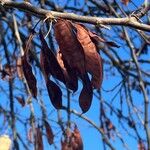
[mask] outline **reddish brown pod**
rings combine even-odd
[[[45,40],[43,35],[41,31],[39,32],[40,34],[40,38],[42,46],[40,55],[40,59],[41,65],[43,69],[45,76],[46,74],[46,78],[47,78],[51,75],[55,78],[61,81],[65,84],[65,80],[62,69],[59,64],[55,55],[52,50],[48,47],[46,40]]]
[[[37,127],[33,128],[35,129],[31,128],[29,129],[28,134],[28,140],[32,143],[34,144],[36,150],[44,150],[43,141],[42,134],[42,130],[39,126]]]
[[[73,131],[72,130],[67,128],[65,132],[65,135],[62,137],[61,142],[61,150],[83,150],[83,142],[81,137],[80,132],[77,127],[76,124]]]
[[[43,70],[43,72],[45,79],[47,89],[52,105],[57,109],[61,109],[62,107],[62,94],[61,90],[57,85],[57,84],[50,80],[50,76],[52,75],[55,78],[61,81],[65,84],[66,83],[65,80],[64,75],[62,69],[59,64],[55,55],[49,48],[47,44],[41,31],[40,32],[40,38],[42,46],[40,56],[40,63]]]
[[[26,80],[30,91],[33,97],[36,98],[37,96],[37,84],[36,86],[37,82],[36,79],[32,71],[32,67],[31,66],[28,62],[26,54],[25,55],[21,57],[22,61],[22,65],[24,76]]]
[[[41,128],[38,126],[36,129],[35,138],[36,150],[44,150],[43,141]]]
[[[71,22],[67,20],[58,19],[54,27],[55,37],[59,46],[60,52],[62,53],[63,57],[70,67],[75,70],[76,74],[80,76],[86,74],[85,61],[85,57],[83,49],[81,45],[77,39],[75,34],[73,30],[73,27]]]
[[[49,123],[45,120],[44,123],[46,130],[46,134],[48,142],[50,145],[53,144],[54,140],[54,135],[51,127]]]
[[[66,85],[69,89],[73,90],[74,93],[78,88],[78,79],[76,74],[74,70],[72,69],[71,68],[68,64],[66,60],[65,62],[65,58],[64,60],[62,54],[60,51],[60,49],[57,53],[57,57],[58,63],[59,63],[61,67],[66,81]]]
[[[78,129],[77,125],[75,125],[73,133],[74,140],[73,147],[74,150],[83,150],[83,143],[79,129]]]
[[[85,54],[82,46],[78,39],[76,34],[75,29],[71,21],[66,20],[58,19],[54,27],[55,36],[58,44],[59,46],[60,52],[61,52],[64,64],[68,64],[65,66],[69,66],[66,68],[69,68],[74,71],[74,76],[76,76],[81,79],[83,84],[83,88],[79,97],[79,103],[81,108],[84,113],[89,110],[89,109],[91,105],[92,99],[93,94],[92,87],[90,80],[87,73],[86,66]]]
[[[23,96],[21,97],[15,96],[15,97],[22,107],[24,107],[26,103],[25,104],[25,100]]]
[[[92,76],[92,80],[91,80],[93,87],[98,89],[99,88],[100,88],[103,78],[103,71],[102,60],[99,54],[98,54],[96,46],[91,39],[88,31],[85,27],[79,24],[75,23],[74,26],[76,29],[76,33],[78,41],[80,42],[83,48],[85,56],[86,69]]]
[[[29,62],[28,61],[28,53],[32,39],[33,39],[34,33],[32,32],[29,37],[27,42],[24,54],[21,58],[21,62],[24,76],[28,85],[30,91],[33,97],[36,98],[37,96],[37,81],[32,71],[32,68]]]
[[[93,89],[91,83],[87,74],[83,77],[82,82],[83,80],[83,87],[79,96],[79,102],[80,108],[81,108],[83,113],[87,112],[89,109],[92,103],[93,93]]]

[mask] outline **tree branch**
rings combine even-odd
[[[137,69],[139,84],[140,87],[143,94],[144,100],[144,108],[145,106],[144,111],[145,109],[144,116],[144,124],[146,132],[148,147],[149,150],[150,148],[150,132],[148,119],[149,117],[148,113],[149,115],[149,100],[148,95],[145,88],[144,82],[142,76],[141,70],[138,62],[137,57],[135,53],[135,48],[132,43],[129,37],[128,32],[124,29],[125,34],[127,42],[131,51],[131,54],[134,62]]]
[[[72,20],[79,22],[82,22],[97,25],[121,25],[131,27],[135,29],[139,29],[145,31],[149,31],[150,33],[150,25],[142,24],[144,23],[139,23],[133,15],[133,17],[117,18],[102,18],[98,17],[84,16],[77,15],[73,13],[65,13],[53,11],[51,11],[39,8],[36,7],[27,2],[14,2],[10,0],[0,0],[0,5],[1,5],[5,8],[15,8],[21,10],[37,17],[42,19],[46,18],[47,14],[49,13],[56,18],[62,18]]]
[[[90,124],[101,133],[101,135],[104,141],[108,146],[111,150],[115,150],[115,147],[110,143],[108,139],[105,135],[102,129],[98,127],[95,123],[88,118],[86,116],[79,113],[75,110],[69,110],[70,112],[71,113],[83,119],[89,123]],[[65,108],[66,110],[68,109],[66,108]]]

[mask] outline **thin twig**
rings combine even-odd
[[[144,118],[144,125],[146,132],[148,147],[149,150],[150,150],[150,131],[148,119],[149,119],[149,100],[145,87],[144,82],[142,76],[141,70],[138,62],[137,57],[135,53],[136,51],[129,37],[128,33],[124,27],[124,31],[126,38],[126,40],[130,48],[132,57],[134,61],[135,65],[137,69],[139,84],[140,87],[143,95],[144,97],[144,108],[145,106],[144,111],[145,109]]]
[[[88,122],[90,124],[101,133],[102,137],[102,138],[107,145],[107,147],[108,145],[111,150],[115,150],[114,146],[111,144],[105,135],[102,129],[95,124],[95,123],[85,116],[86,115],[81,114],[75,110],[70,110],[70,113],[74,114]],[[66,109],[68,108],[64,107],[65,110],[68,110]]]

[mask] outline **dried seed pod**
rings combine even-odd
[[[46,78],[50,75],[51,75],[55,78],[61,81],[65,84],[65,78],[62,70],[60,66],[54,53],[51,51],[46,42],[41,31],[40,32],[40,38],[42,45],[41,53],[40,58],[41,65],[46,76]]]
[[[46,84],[48,92],[52,105],[57,109],[61,109],[62,107],[62,93],[60,89],[53,81],[49,80],[48,79]]]
[[[74,141],[73,150],[83,150],[83,142],[79,131],[76,125],[75,126],[73,133]]]
[[[73,30],[73,27],[71,22],[67,20],[58,19],[54,27],[55,36],[58,44],[59,46],[60,52],[61,52],[63,57],[68,64],[77,74],[78,75],[82,75],[86,74],[85,61],[85,57],[83,49],[81,45],[77,39],[75,34]]]
[[[45,125],[47,138],[50,145],[53,144],[54,140],[54,135],[51,127],[49,123],[45,120],[44,123]]]
[[[67,64],[75,73],[75,75],[81,79],[83,83],[83,89],[81,92],[79,100],[80,106],[83,112],[86,112],[89,108],[91,104],[93,92],[92,91],[92,87],[89,80],[86,68],[86,62],[85,53],[83,47],[77,38],[75,31],[75,29],[71,21],[59,19],[58,20],[54,27],[55,36],[59,46],[60,51],[62,54],[64,64]]]
[[[83,144],[81,136],[79,131],[76,125],[75,126],[73,131],[71,131],[71,130],[67,128],[65,134],[61,139],[61,150],[83,150]]]
[[[83,87],[80,94],[79,99],[79,104],[81,108],[83,113],[87,112],[89,109],[91,105],[93,96],[93,91],[90,80],[89,79],[88,75],[87,75],[83,78],[82,82],[83,80]]]
[[[21,105],[23,108],[25,105],[25,101],[23,96],[21,97],[16,96],[15,98],[17,99],[17,100]]]
[[[26,54],[27,55],[25,52],[24,56],[21,57],[22,63],[22,65],[24,76],[26,80],[30,91],[33,97],[36,98],[37,96],[37,85],[36,87],[37,82],[35,77],[32,71],[32,68],[30,64],[28,62]]]
[[[36,130],[35,143],[36,141],[36,150],[43,150],[44,149],[43,146],[43,142],[42,133],[40,127],[37,127]]]
[[[66,85],[67,87],[75,92],[78,88],[78,79],[76,75],[74,70],[71,69],[67,63],[63,58],[62,54],[59,50],[57,53],[57,59],[63,71],[64,76],[66,81]]]
[[[37,96],[37,82],[35,77],[32,71],[32,68],[29,62],[28,61],[28,53],[30,46],[32,40],[34,35],[34,31],[32,31],[30,35],[26,44],[26,46],[24,54],[21,58],[22,67],[24,76],[25,78],[30,91],[33,97],[36,98]]]
[[[86,69],[92,76],[92,80],[91,80],[93,87],[98,89],[99,88],[100,88],[103,78],[103,73],[102,60],[100,56],[97,52],[97,50],[96,46],[92,41],[90,37],[89,33],[86,28],[79,24],[74,24],[74,26],[76,29],[77,38],[81,44],[83,48],[85,56],[86,68]]]

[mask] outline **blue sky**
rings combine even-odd
[[[76,123],[81,133],[84,145],[84,150],[98,150],[103,149],[103,145],[101,135],[90,124],[76,116],[72,114],[71,116],[71,120]],[[56,120],[56,111],[51,104],[48,95],[47,97],[47,92],[43,91],[42,92],[46,94],[45,95],[43,99],[44,99],[44,104],[45,104],[49,120],[50,123],[53,129],[55,134],[59,137],[55,139],[55,143],[59,148],[60,146],[60,139],[61,135],[60,133],[60,129],[56,122],[53,120]],[[110,110],[106,108],[106,113],[108,117],[116,126],[116,127],[126,140],[125,140],[128,144],[131,150],[132,149],[137,149],[137,142],[128,136],[127,137],[127,133],[123,131],[118,122],[118,121],[115,116],[110,114]],[[90,119],[98,126],[100,126],[99,117],[99,110],[100,108],[98,99],[94,97],[93,100],[92,105],[90,109],[85,115],[86,116]],[[104,78],[102,87],[106,90],[112,89],[115,85],[119,83],[121,80],[120,76],[112,76],[111,77],[109,73],[104,73]],[[18,117],[24,120],[30,116],[30,110],[29,106],[22,108],[15,99],[15,111]],[[106,100],[109,103],[114,96],[118,91],[120,87],[120,86],[113,92],[106,92],[102,90],[102,99]],[[7,97],[3,94],[2,93],[2,89],[0,89],[0,106],[1,106],[6,109],[9,110],[9,104],[8,97]],[[36,116],[36,120],[41,124],[41,119],[40,119],[42,116],[40,107],[36,100],[33,100],[33,104]],[[117,49],[117,53],[124,59],[130,58],[129,50],[125,47],[126,48],[119,47],[121,48]],[[11,136],[9,127],[6,129],[3,115],[1,115],[0,118],[0,129],[2,129],[0,133],[1,134],[5,134],[3,133],[10,134],[10,137]],[[76,101],[71,103],[71,108],[75,109],[80,112],[81,112],[81,110],[78,105],[78,94],[74,94],[71,98],[71,99]],[[134,91],[132,91],[135,101],[135,103],[138,105],[142,104],[142,100],[141,102],[142,97],[138,92]],[[124,149],[121,142],[115,136],[114,141],[110,140],[113,144],[113,145],[117,150],[122,149]],[[16,122],[17,132],[22,133],[21,136],[25,138],[26,134],[25,133],[25,129],[20,122]],[[43,89],[47,88],[45,86],[44,79],[39,76],[35,76],[39,79],[38,82],[38,87]],[[120,104],[119,100],[120,98],[118,94],[116,98],[113,103],[113,104],[116,108],[120,108]],[[53,150],[55,146],[49,146],[49,145],[44,137],[45,141],[44,139],[45,150],[51,149]],[[8,84],[6,81],[0,80],[0,84],[7,89],[8,89]],[[15,80],[15,82],[14,86],[19,87],[23,87],[22,83],[17,80]],[[133,0],[134,3],[138,6],[140,6],[143,2],[143,0]],[[58,0],[53,2],[57,3],[60,7],[61,6],[67,1]],[[114,34],[114,33],[112,29],[108,31],[104,29],[103,32],[107,34]],[[127,7],[127,9],[137,9],[132,5],[134,4],[129,4],[128,6],[124,6],[122,7]],[[127,109],[127,105],[125,104],[123,110],[124,114],[126,115]],[[62,116],[65,121],[66,119],[66,112],[62,111]],[[143,128],[139,128],[140,133],[144,138]],[[14,92],[18,94],[18,95],[22,95],[22,91],[15,90],[17,91]],[[102,53],[101,52],[103,59],[107,60],[108,58]],[[79,93],[81,88],[81,84],[79,82],[79,88],[77,92],[78,93]],[[126,128],[130,130],[130,132],[134,134],[132,130],[128,127]],[[107,68],[108,67],[105,63],[103,68]],[[114,72],[118,73],[117,72],[117,71],[114,67]],[[70,6],[74,4],[70,2]],[[1,46],[0,51],[1,52],[2,52],[2,48]],[[64,103],[65,103],[66,99],[63,99]],[[27,131],[29,128],[29,126],[27,126]],[[2,57],[5,54],[1,54]],[[21,147],[21,150],[23,150],[23,147]],[[66,95],[65,91],[63,94]],[[82,3],[83,2],[81,0],[80,3]],[[10,44],[10,49],[12,48]],[[26,100],[27,96],[25,96]],[[137,42],[138,44],[138,41],[134,41]],[[5,63],[4,60],[3,63]]]

